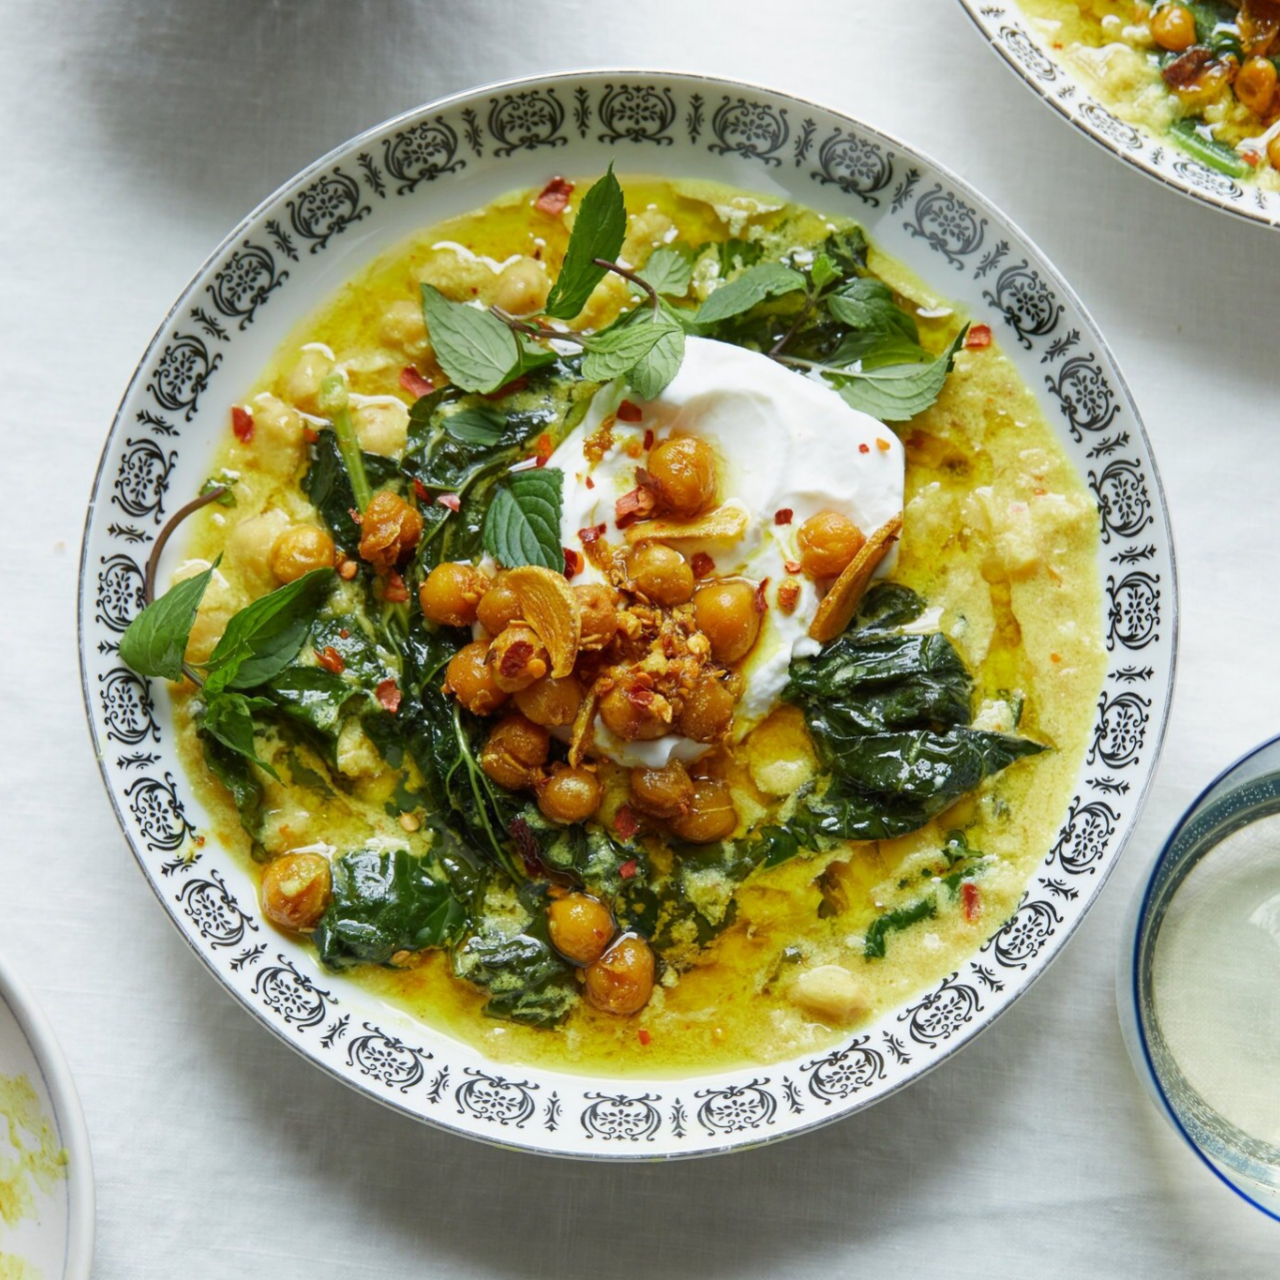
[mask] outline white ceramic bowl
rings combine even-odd
[[[811,103],[735,82],[647,70],[561,74],[485,88],[431,104],[369,131],[314,163],[247,217],[212,255],[162,324],[126,393],[103,456],[85,529],[80,611],[84,695],[105,783],[126,837],[163,907],[213,974],[272,1032],[333,1075],[405,1114],[478,1138],[547,1153],[603,1158],[666,1158],[723,1151],[803,1131],[871,1104],[943,1061],[1005,1009],[1049,962],[1096,897],[1132,828],[1156,762],[1173,685],[1177,595],[1170,535],[1160,484],[1139,417],[1112,357],[1075,296],[1019,229],[946,170],[882,133]],[[1098,620],[1112,658],[1088,753],[1060,831],[1013,917],[957,972],[824,1055],[680,1079],[608,1079],[496,1064],[368,996],[258,919],[253,881],[222,848],[190,840],[207,822],[175,756],[168,695],[119,663],[118,637],[140,605],[141,567],[166,516],[199,488],[230,412],[290,328],[365,263],[413,231],[559,173],[598,173],[613,159],[620,171],[711,178],[857,217],[881,246],[997,332],[1099,501],[1105,615]]]
[[[0,1222],[0,1254],[12,1255],[38,1269],[49,1280],[90,1280],[95,1226],[95,1196],[89,1139],[76,1087],[55,1035],[32,993],[0,956],[0,1077],[25,1076],[35,1091],[42,1116],[52,1125],[57,1144],[67,1152],[66,1171],[47,1192],[33,1188],[35,1214],[8,1228]],[[7,1136],[0,1145],[0,1162],[7,1158]]]
[[[1219,209],[1265,225],[1280,226],[1280,191],[1262,191],[1256,184],[1240,181],[1205,165],[1155,133],[1117,118],[1091,91],[1086,82],[1073,71],[1015,4],[996,5],[977,0],[958,0],[1000,59],[1042,100],[1093,141],[1149,177],[1185,195]]]

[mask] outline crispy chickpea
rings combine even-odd
[[[517,713],[505,717],[494,726],[481,752],[481,765],[486,775],[501,786],[511,790],[518,790],[531,786],[539,779],[542,767],[548,758],[550,742],[547,730]]]
[[[516,693],[514,699],[517,708],[534,723],[552,727],[570,726],[576,717],[584,696],[583,686],[575,675],[560,678],[546,676]]]
[[[547,911],[549,936],[552,944],[561,955],[572,963],[582,966],[590,965],[601,957],[613,935],[615,927],[613,918],[607,906],[599,900],[581,892],[575,892],[550,902]]]
[[[647,468],[662,511],[677,518],[690,518],[700,513],[714,497],[716,482],[715,458],[710,446],[696,437],[683,436],[668,439],[655,447],[650,453]]]
[[[659,819],[671,819],[679,816],[687,810],[694,797],[694,786],[684,765],[679,760],[672,760],[666,766],[659,768],[636,768],[631,771],[629,781],[631,799],[635,807],[646,814]]]
[[[1150,27],[1152,37],[1158,46],[1173,52],[1184,52],[1196,42],[1195,20],[1191,11],[1182,4],[1166,4],[1159,9],[1151,16]]]
[[[594,651],[602,649],[611,642],[618,629],[617,612],[618,597],[612,589],[601,583],[579,585],[573,588],[579,603],[581,615],[581,633],[580,648],[584,651]]]
[[[1270,163],[1277,171],[1280,171],[1280,133],[1275,137],[1273,137],[1267,145],[1267,156]]]
[[[600,957],[585,969],[585,990],[588,1001],[598,1010],[622,1016],[636,1013],[647,1004],[654,986],[655,963],[653,953],[647,942],[640,935],[628,933],[615,941]]]
[[[489,715],[504,702],[509,695],[494,682],[492,670],[487,660],[489,646],[480,640],[466,645],[455,654],[446,668],[445,692],[453,694],[462,706],[476,715]]]
[[[505,628],[492,642],[489,652],[489,660],[496,685],[507,693],[514,693],[526,688],[546,676],[549,669],[548,652],[535,631],[524,623],[514,623]]]
[[[491,582],[478,603],[477,617],[482,626],[492,635],[499,635],[510,623],[522,620],[522,610],[518,597],[506,583],[504,574],[499,573]]]
[[[382,490],[373,496],[362,516],[359,552],[362,558],[378,568],[391,569],[409,554],[420,540],[423,529],[423,520],[419,512],[391,490]]]
[[[537,788],[538,806],[543,815],[555,822],[568,824],[584,821],[597,811],[601,798],[601,787],[595,773],[583,767],[559,766]]]
[[[706,672],[684,697],[677,719],[678,731],[684,736],[701,743],[713,742],[723,737],[732,723],[736,699],[724,682]]]
[[[632,679],[625,677],[601,699],[598,710],[601,719],[607,728],[624,741],[645,741],[659,738],[670,730],[673,709],[666,698]]]
[[[657,543],[649,543],[631,553],[628,564],[631,579],[637,589],[657,605],[672,607],[685,603],[691,598],[694,588],[694,576],[689,563],[682,554],[673,548]]]
[[[296,931],[315,929],[328,904],[331,893],[331,868],[328,859],[319,854],[285,854],[273,860],[265,869],[261,884],[262,909],[267,918],[280,927]]]
[[[270,570],[281,583],[291,583],[314,569],[333,568],[335,558],[335,544],[328,533],[314,525],[297,525],[286,530],[274,541],[269,558]]]
[[[1235,95],[1245,107],[1259,117],[1268,115],[1275,96],[1278,78],[1276,66],[1268,57],[1252,56],[1243,63],[1234,82]]]
[[[710,843],[726,838],[734,832],[738,822],[738,816],[734,808],[728,785],[723,781],[707,778],[694,782],[694,794],[687,812],[670,821],[672,828],[681,839],[696,843]]]
[[[444,562],[433,568],[419,589],[419,599],[423,614],[429,621],[442,625],[457,627],[467,627],[476,620],[478,603],[488,588],[488,579],[469,563]]]
[[[725,580],[711,583],[699,589],[694,597],[695,622],[698,628],[710,642],[713,655],[719,662],[732,663],[745,656],[756,643],[762,618],[755,608],[756,587],[745,580]]]
[[[852,519],[837,511],[823,510],[803,522],[797,536],[801,566],[804,572],[815,578],[836,577],[848,566],[865,542],[863,533]]]

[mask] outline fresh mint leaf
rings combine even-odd
[[[615,260],[625,239],[627,217],[623,193],[610,165],[605,175],[588,190],[578,209],[561,270],[549,293],[544,314],[569,321],[581,312],[606,270],[596,264],[595,259]]]
[[[256,751],[253,712],[257,710],[271,710],[275,706],[270,700],[234,692],[222,692],[208,699],[202,724],[202,730],[234,753],[254,763],[279,781],[278,775],[271,765],[259,757]]]
[[[861,331],[882,335],[898,335],[914,342],[919,341],[915,320],[894,302],[891,291],[881,281],[864,277],[854,280],[827,299],[827,305],[832,315],[843,323]]]
[[[199,605],[217,566],[217,560],[210,568],[179,583],[142,610],[131,622],[121,638],[119,652],[122,661],[139,675],[164,678],[175,681],[181,679],[184,655]]]
[[[820,290],[840,279],[842,275],[840,268],[832,258],[825,253],[819,253],[814,260],[809,272],[811,282],[815,290]]]
[[[517,376],[522,360],[522,352],[515,335],[504,323],[486,311],[451,301],[431,285],[423,283],[421,287],[424,318],[437,360],[452,382],[465,390],[486,393],[496,390]]]
[[[674,326],[664,319],[643,319],[630,324],[615,327],[587,339],[584,345],[585,353],[582,364],[582,375],[592,382],[607,382],[626,373],[651,351],[662,336]]]
[[[446,433],[458,442],[488,448],[495,446],[502,438],[506,422],[505,415],[485,407],[464,408],[442,418],[443,427]]]
[[[862,372],[852,373],[824,369],[824,373],[849,406],[887,422],[906,421],[933,405],[941,392],[967,330],[967,325],[944,353],[928,363],[891,364],[887,366],[870,368],[865,360]]]
[[[531,468],[512,475],[506,484],[497,487],[485,517],[483,536],[485,549],[506,568],[526,565],[538,565],[560,572],[564,572],[564,553],[560,538],[563,472],[552,468]]]
[[[650,256],[644,266],[637,274],[659,294],[682,299],[687,294],[692,278],[693,254],[689,246],[678,243],[657,248]]]
[[[652,400],[662,393],[679,371],[685,353],[685,331],[679,324],[664,316],[664,320],[650,326],[661,330],[659,338],[650,349],[635,365],[627,376],[628,383],[642,400]]]
[[[698,309],[695,319],[699,326],[714,324],[747,311],[765,299],[804,289],[807,281],[801,273],[780,263],[765,263],[748,269],[741,276],[717,288]]]
[[[333,569],[317,569],[255,601],[233,616],[209,659],[205,695],[211,700],[226,689],[251,688],[272,679],[292,661],[303,643],[333,576]]]

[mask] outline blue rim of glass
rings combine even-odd
[[[1263,1205],[1224,1174],[1209,1158],[1192,1137],[1178,1116],[1154,1066],[1142,1015],[1139,991],[1139,947],[1147,920],[1156,879],[1173,845],[1193,814],[1213,791],[1246,763],[1265,751],[1280,745],[1279,733],[1246,752],[1221,771],[1206,785],[1185,810],[1163,845],[1153,865],[1143,896],[1133,940],[1130,990],[1138,1040],[1147,1071],[1170,1122],[1201,1162],[1217,1179],[1237,1196],[1273,1221],[1280,1223],[1280,1213]]]

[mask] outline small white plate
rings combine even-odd
[[[38,1269],[44,1280],[89,1280],[95,1228],[95,1196],[88,1134],[75,1084],[54,1033],[27,986],[0,955],[0,1077],[25,1076],[35,1090],[43,1117],[53,1125],[58,1145],[68,1153],[65,1174],[46,1192],[34,1186],[35,1214],[11,1227],[0,1222],[0,1257],[13,1256]],[[7,1154],[5,1137],[0,1152]]]

